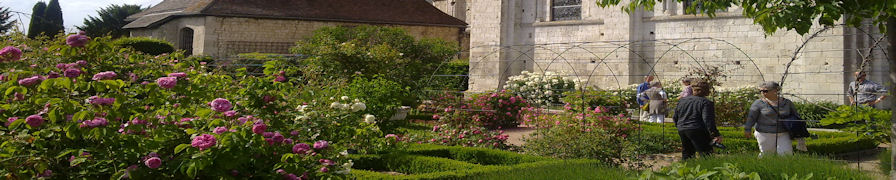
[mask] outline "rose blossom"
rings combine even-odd
[[[216,127],[213,131],[213,133],[218,134],[220,134],[227,131],[228,129],[224,127]]]
[[[204,134],[196,137],[192,140],[191,145],[200,149],[200,151],[207,149],[215,145],[216,143],[216,138],[213,136],[208,134]]]
[[[88,102],[91,104],[103,106],[101,105],[110,105],[114,104],[115,100],[115,98],[101,98],[97,96],[93,96],[88,98]]]
[[[308,144],[303,143],[299,143],[295,145],[294,145],[292,149],[293,153],[300,154],[305,154],[312,149],[311,148]]]
[[[163,77],[156,80],[156,81],[159,86],[166,89],[170,89],[175,87],[177,83],[177,78],[175,77]]]
[[[263,134],[267,128],[268,127],[264,124],[254,124],[252,128],[252,132],[256,134]]]
[[[152,157],[148,159],[143,163],[148,167],[154,169],[155,169],[161,166],[161,159],[157,157]]]
[[[33,76],[31,77],[19,80],[18,83],[19,85],[28,86],[34,85],[39,83],[44,79],[39,76]]]
[[[232,107],[232,106],[231,102],[225,99],[221,98],[218,98],[209,103],[209,104],[212,108],[214,110],[218,112],[223,112],[230,111]]]
[[[178,72],[176,73],[172,73],[168,74],[168,77],[172,77],[183,78],[187,76],[187,74],[182,72]]]
[[[70,68],[63,71],[63,74],[65,77],[74,78],[78,77],[82,73],[80,69],[74,68]]]
[[[34,128],[38,127],[44,123],[44,119],[39,115],[30,115],[32,116],[28,116],[25,120],[26,124],[27,124],[33,128]]]
[[[67,37],[66,40],[66,44],[73,47],[82,47],[91,39],[87,36],[82,34],[83,33],[77,33],[79,34],[74,34]]]
[[[316,149],[322,149],[327,148],[329,143],[328,141],[321,140],[316,142],[315,142],[313,146]]]
[[[13,46],[7,46],[0,50],[0,61],[16,61],[21,59],[22,54],[23,54],[21,50]]]
[[[117,75],[115,72],[111,71],[104,71],[106,72],[101,72],[94,75],[92,79],[95,80],[109,80],[114,79]]]

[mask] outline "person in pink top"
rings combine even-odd
[[[691,78],[685,78],[681,80],[681,82],[683,86],[683,88],[681,92],[677,98],[675,99],[678,100],[693,95],[693,91],[691,86],[692,80]]]

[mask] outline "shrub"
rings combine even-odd
[[[464,91],[468,90],[469,61],[466,59],[457,59],[440,64],[435,72],[431,74],[436,76],[424,77],[423,79],[426,84],[430,84],[426,88],[430,90]]]
[[[284,176],[276,171],[281,168],[287,173],[302,175],[307,172],[307,178],[344,178],[351,164],[343,154],[349,149],[372,153],[390,150],[394,145],[373,124],[365,122],[365,110],[353,111],[349,108],[329,106],[336,100],[340,105],[361,103],[321,96],[322,92],[333,93],[313,88],[298,89],[293,83],[274,81],[274,77],[233,76],[211,72],[196,59],[185,58],[179,53],[155,56],[115,47],[108,37],[95,38],[83,45],[71,46],[65,44],[63,36],[51,41],[28,40],[17,36],[11,36],[1,44],[23,47],[27,61],[11,61],[0,63],[4,73],[0,74],[0,92],[4,92],[1,106],[16,111],[0,111],[2,118],[17,117],[0,125],[0,158],[0,176],[16,179],[38,178],[52,172],[52,178],[93,179],[145,178],[170,179],[182,177],[204,179],[215,177],[275,179]],[[61,76],[61,71],[77,72]]]
[[[175,49],[173,45],[167,41],[145,37],[126,37],[114,41],[113,44],[119,47],[126,48],[132,48],[137,51],[152,55],[168,54],[173,53]]]
[[[875,109],[867,106],[848,106],[844,105],[837,108],[836,111],[830,112],[825,118],[820,121],[820,124],[824,126],[833,125],[842,125],[846,127],[840,130],[856,133],[869,137],[880,142],[889,142],[889,132],[891,111]]]
[[[358,98],[367,103],[367,111],[374,115],[380,119],[376,125],[383,131],[389,132],[398,127],[407,124],[408,120],[389,120],[401,107],[402,100],[410,98],[409,90],[397,83],[386,79],[382,77],[374,77],[374,79],[369,79],[362,77],[356,77],[346,88],[346,92],[350,98]]]
[[[760,179],[759,173],[754,172],[748,173],[744,172],[731,163],[725,163],[718,167],[703,167],[699,166],[692,167],[685,164],[676,163],[672,165],[665,167],[659,172],[646,171],[639,177],[646,180],[653,179],[693,179],[716,180],[730,180],[741,179],[745,180],[756,179]]]
[[[636,101],[634,101],[636,91],[632,90],[611,90],[589,89],[590,90],[578,91],[571,91],[564,93],[564,96],[561,101],[566,104],[565,109],[571,111],[581,111],[586,108],[591,109],[598,107],[607,108],[611,114],[625,114],[627,109],[637,107]]]
[[[563,77],[553,72],[537,73],[539,72],[531,73],[527,71],[523,71],[521,75],[509,77],[504,88],[509,92],[514,93],[540,106],[549,106],[560,103],[561,98],[565,92],[574,91],[577,86],[575,82],[569,77]]]
[[[758,92],[755,88],[751,88],[740,88],[715,92],[708,97],[711,100],[715,103],[716,122],[720,125],[727,126],[740,126],[744,124],[749,108],[756,99],[758,99]]]
[[[504,149],[508,148],[506,141],[509,135],[504,135],[504,130],[490,130],[480,126],[470,125],[441,124],[432,127],[432,132],[424,135],[410,136],[404,139],[405,141],[410,143],[417,142],[423,143],[424,142],[434,144],[453,146],[478,147],[482,147]]]
[[[553,115],[549,115],[557,119],[552,126],[538,126],[548,128],[536,130],[535,134],[525,139],[526,143],[523,147],[526,153],[531,154],[561,158],[583,158],[596,159],[609,164],[617,164],[634,155],[634,147],[628,137],[632,135],[637,130],[633,123],[629,122],[628,118],[616,116],[606,116],[599,112],[592,111],[583,114],[577,113],[564,113]]]
[[[529,109],[530,105],[528,101],[519,96],[503,91],[497,92],[476,94],[467,99],[457,96],[451,93],[447,93],[442,96],[437,98],[433,103],[422,106],[421,109],[435,113],[441,123],[462,127],[469,126],[479,126],[491,129],[500,129],[508,127],[516,127],[522,120],[522,114],[524,109]]]
[[[808,120],[819,120],[824,119],[826,115],[832,111],[836,110],[839,105],[832,102],[826,101],[820,102],[795,102],[794,104],[796,109],[800,114],[801,118]]]
[[[440,63],[450,60],[458,51],[456,45],[445,41],[434,39],[426,39],[416,40],[400,28],[377,26],[363,25],[355,27],[326,27],[316,30],[313,35],[306,40],[298,42],[291,52],[295,54],[307,55],[309,58],[302,60],[302,71],[310,83],[327,82],[334,80],[351,80],[357,74],[369,79],[379,75],[407,87],[411,87],[412,93],[416,95],[421,93],[425,86],[425,79],[429,79]]]

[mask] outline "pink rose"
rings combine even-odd
[[[153,157],[146,160],[145,160],[144,164],[148,167],[154,169],[159,168],[161,165],[161,159],[157,157]]]
[[[218,98],[209,103],[209,104],[212,108],[214,110],[218,112],[223,112],[230,111],[232,107],[232,106],[231,102],[226,99],[220,98]]]
[[[198,136],[192,140],[191,145],[200,149],[200,151],[206,149],[210,148],[216,144],[216,138],[213,136],[208,134],[204,134],[200,136]]]
[[[13,46],[7,46],[0,50],[0,61],[15,61],[20,60],[23,54],[21,50]]]
[[[81,34],[75,34],[68,36],[66,39],[66,44],[73,47],[82,47],[87,44],[87,43],[90,39],[89,37]]]
[[[177,83],[177,78],[175,77],[163,77],[156,80],[156,81],[159,86],[166,89],[170,89],[175,87]]]

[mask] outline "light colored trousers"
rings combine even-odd
[[[648,121],[649,119],[650,113],[649,115],[648,111],[644,110],[640,110],[640,107],[639,109],[640,113],[639,118],[640,121]]]
[[[761,133],[757,131],[754,131],[754,135],[757,139],[760,151],[760,157],[768,155],[768,154],[789,155],[793,154],[792,142],[790,138],[789,133]]]
[[[666,116],[662,114],[658,114],[656,115],[648,115],[650,116],[648,122],[659,123],[663,123],[665,117]]]

